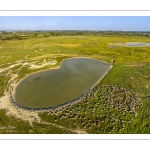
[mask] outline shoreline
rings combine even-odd
[[[34,111],[38,112],[45,111],[53,111],[57,109],[59,110],[59,109],[63,107],[63,108],[69,105],[73,105],[75,103],[80,101],[89,94],[94,87],[100,83],[100,82],[108,73],[113,67],[113,65],[108,63],[94,58],[86,57],[75,57],[71,58],[63,59],[59,66],[54,68],[52,68],[45,70],[32,73],[21,79],[19,82],[15,83],[12,89],[12,93],[10,90],[9,93],[9,100],[12,105],[18,109],[18,108],[23,110],[26,111]],[[75,58],[84,58],[93,59],[110,65],[110,67],[108,69],[90,88],[78,97],[73,99],[69,101],[55,106],[39,108],[31,108],[23,106],[22,106],[18,103],[17,102],[15,99],[15,90],[20,82],[25,78],[33,74],[40,72],[48,71],[49,70],[61,68],[62,63],[66,60],[69,59],[73,59]]]

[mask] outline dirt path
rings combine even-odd
[[[78,134],[86,134],[88,133],[84,131],[79,129],[74,130],[74,129],[64,127],[56,124],[45,122],[38,122],[40,123],[54,126],[58,128],[60,128],[66,131],[67,131]]]
[[[21,65],[21,67],[16,70],[18,70],[16,74],[12,74],[11,76],[12,76],[10,80],[9,80],[5,90],[4,95],[3,97],[0,97],[0,109],[5,109],[6,111],[6,115],[11,116],[13,116],[19,119],[21,119],[29,122],[32,127],[32,122],[35,121],[40,122],[40,119],[37,112],[33,111],[26,111],[22,109],[18,108],[17,108],[11,104],[9,98],[10,100],[10,92],[13,92],[16,84],[16,79],[18,76],[19,71],[26,65],[29,63],[25,62],[23,63],[17,63],[13,65],[11,65],[8,67],[4,69],[0,69],[0,72],[7,71],[5,70],[11,71],[8,69],[10,69],[16,66]]]
[[[1,73],[12,68],[16,66],[21,65],[21,63],[17,63],[17,64],[12,65],[6,68],[0,68],[0,73]]]

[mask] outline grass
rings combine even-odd
[[[92,57],[113,64],[113,68],[98,85],[111,85],[119,87],[122,87],[127,90],[137,92],[141,100],[142,105],[141,109],[136,110],[138,115],[136,116],[129,112],[121,112],[114,108],[110,108],[108,105],[107,96],[102,96],[98,98],[92,97],[92,96],[85,101],[82,101],[67,108],[57,114],[39,113],[39,115],[43,121],[63,126],[72,130],[81,129],[89,133],[138,133],[150,133],[150,125],[149,120],[150,108],[150,103],[149,98],[145,98],[146,96],[150,96],[150,53],[149,55],[150,47],[110,47],[108,43],[144,42],[150,42],[149,37],[140,36],[110,35],[87,35],[69,36],[54,36],[21,40],[8,40],[0,41],[0,54],[1,52],[0,61],[0,68],[6,68],[20,60],[30,63],[37,61],[41,64],[44,59],[53,59],[57,60],[57,64],[53,67],[59,66],[63,59],[74,57]],[[4,110],[0,110],[1,128],[0,133],[8,133],[8,126],[15,126],[16,130],[12,133],[30,133],[28,134],[37,133],[72,133],[72,132],[61,129],[55,126],[43,124],[33,123],[33,129],[29,123],[15,118],[6,116]],[[0,73],[0,96],[3,96],[7,84],[11,77],[10,75],[6,76],[7,71]],[[51,68],[52,66],[48,66],[38,69],[30,70],[28,66],[24,66],[18,73],[18,81],[23,78],[27,74]],[[8,70],[15,74],[18,68],[22,66],[18,65]],[[22,128],[20,124],[24,124]],[[27,59],[24,58],[28,55]]]

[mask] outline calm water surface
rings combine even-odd
[[[97,84],[104,75],[111,69],[111,65],[107,63],[99,61],[94,59],[86,58],[70,58],[72,59],[67,59],[62,62],[60,66],[61,67],[56,69],[52,69],[45,71],[39,72],[29,75],[19,82],[15,90],[15,96],[16,102],[25,107],[32,108],[39,108],[56,106],[72,100],[79,97],[89,89]]]
[[[147,46],[145,47],[150,46],[150,43],[146,43],[136,42],[129,42],[125,44],[123,43],[112,43],[109,45],[113,44],[112,45],[118,46],[122,46],[125,47],[123,46],[128,47],[143,47]]]
[[[150,43],[144,43],[134,42],[130,42],[125,45],[130,47],[131,46],[139,47],[142,46],[140,47],[145,46],[150,46]]]

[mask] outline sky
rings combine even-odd
[[[0,16],[0,30],[105,30],[134,31],[150,31],[150,16]]]

